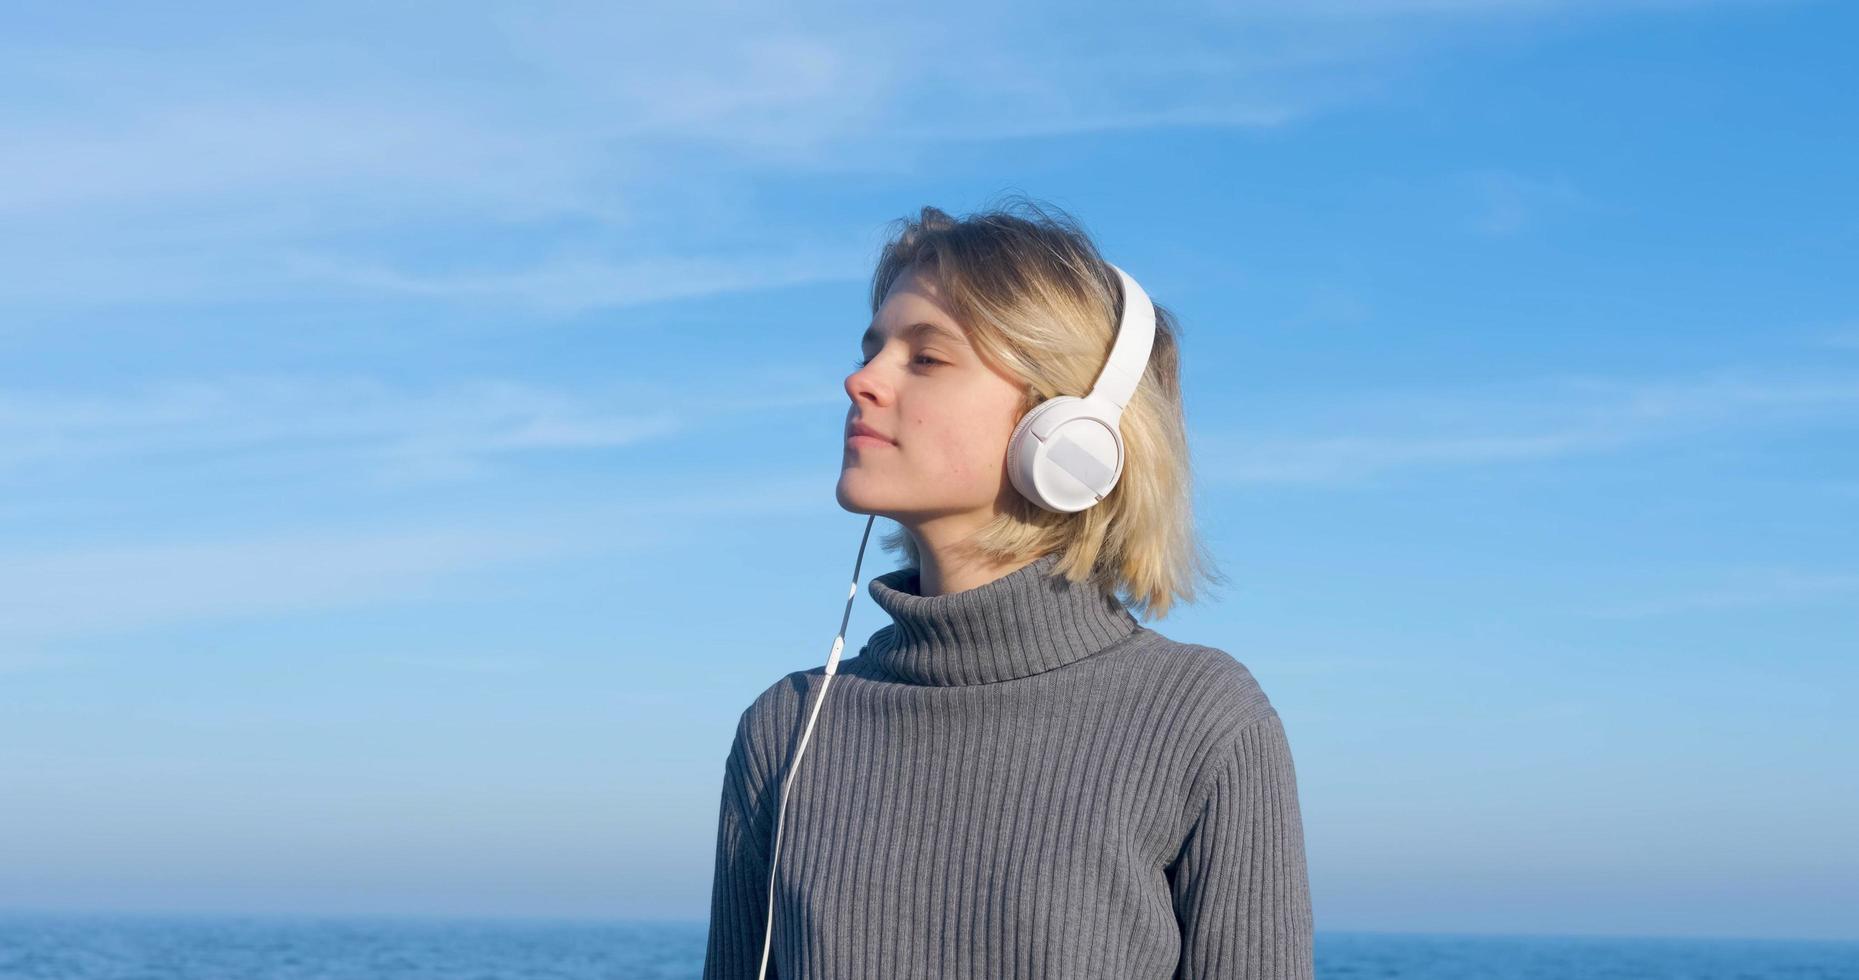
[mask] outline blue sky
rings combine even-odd
[[[1854,11],[1832,3],[1302,2],[1087,18],[1026,6],[709,8],[360,6],[265,12],[238,5],[70,14],[9,4],[0,38],[0,897],[0,908],[705,917],[721,766],[739,711],[781,674],[826,660],[864,520],[834,503],[847,375],[867,318],[866,282],[887,222],[927,203],[961,213],[1016,191],[1070,210],[1181,324],[1199,518],[1229,585],[1151,627],[1229,651],[1252,669],[1284,716],[1299,772],[1318,929],[1859,938],[1859,790],[1849,771],[1859,728],[1859,204]],[[860,588],[848,653],[886,621]],[[896,566],[873,546],[863,578]]]

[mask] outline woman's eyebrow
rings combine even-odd
[[[964,346],[969,346],[967,339],[958,333],[936,324],[928,322],[919,322],[900,329],[899,334],[908,337],[918,333],[933,333],[952,343]],[[861,349],[880,337],[877,327],[873,323],[863,334],[860,341]]]

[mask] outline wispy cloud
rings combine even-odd
[[[506,675],[524,673],[534,669],[538,666],[534,660],[515,653],[498,655],[450,653],[427,655],[397,653],[384,656],[385,661],[442,672],[482,675]]]
[[[1478,234],[1496,237],[1515,235],[1542,220],[1545,214],[1590,202],[1567,178],[1559,176],[1537,177],[1502,171],[1478,171],[1464,176],[1474,200],[1475,211],[1467,221],[1468,229]]]
[[[43,650],[33,649],[10,645],[8,649],[0,650],[0,675],[15,674],[67,665],[74,659],[70,656],[56,655]]]
[[[237,376],[207,382],[163,381],[121,396],[30,395],[0,392],[0,474],[29,467],[72,471],[124,461],[146,466],[183,462],[291,471],[371,471],[382,478],[471,473],[498,456],[529,451],[604,449],[665,437],[686,423],[678,413],[635,392],[589,393],[577,397],[511,381],[454,382],[431,390],[406,389],[363,377]]]
[[[848,248],[835,253],[804,247],[745,257],[663,256],[616,262],[591,256],[558,258],[526,269],[464,274],[417,274],[385,266],[311,255],[288,257],[289,269],[300,278],[371,292],[476,301],[486,300],[515,303],[546,315],[578,314],[586,311],[824,281],[859,281],[868,278],[871,257],[864,248]]]
[[[345,478],[400,483],[476,477],[518,453],[612,451],[778,408],[843,403],[845,394],[834,386],[798,379],[789,387],[768,382],[773,370],[763,371],[755,385],[716,385],[726,393],[681,394],[673,385],[615,381],[593,390],[568,390],[503,379],[453,381],[426,387],[393,384],[366,376],[235,375],[207,381],[164,381],[108,396],[0,391],[0,477],[57,473],[76,475],[118,465],[152,468],[184,465],[198,480],[204,468],[270,480],[339,473]]]
[[[1718,573],[1716,583],[1671,592],[1668,585],[1646,584],[1636,591],[1652,594],[1645,598],[1594,604],[1575,610],[1576,614],[1599,619],[1637,619],[1706,611],[1837,601],[1848,602],[1859,593],[1859,571],[1815,569],[1781,566],[1740,568]],[[1670,582],[1671,574],[1662,575],[1662,582]]]
[[[1834,327],[1821,332],[1812,339],[1817,345],[1840,350],[1859,352],[1859,324],[1847,324]]]
[[[49,668],[69,661],[50,644],[73,637],[170,626],[401,603],[450,593],[457,576],[590,555],[666,545],[686,519],[754,518],[819,509],[831,493],[831,482],[813,474],[760,477],[746,488],[739,479],[684,482],[678,492],[530,509],[490,508],[437,523],[412,521],[366,527],[339,525],[233,535],[196,533],[191,539],[27,550],[16,546],[0,557],[0,672]],[[502,670],[498,657],[475,664],[450,664],[461,669]]]
[[[11,269],[0,303],[87,304],[300,296],[319,288],[541,303],[572,309],[840,276],[869,228],[830,229],[817,255],[794,256],[783,221],[762,220],[752,186],[780,175],[917,173],[944,143],[1151,127],[1276,127],[1381,93],[1418,57],[1476,37],[1484,25],[1604,12],[1582,2],[1406,0],[1386,3],[1267,3],[1154,11],[1138,33],[1086,18],[1054,25],[1044,13],[994,5],[874,10],[799,5],[761,10],[698,4],[638,9],[573,3],[438,20],[379,6],[320,7],[322,23],[253,9],[211,23],[129,17],[40,25],[20,17],[0,47],[0,87],[8,137],[0,142],[0,257]],[[1503,233],[1567,192],[1556,178],[1482,177],[1483,228]],[[465,230],[507,242],[519,236],[562,245],[499,267],[445,268],[412,256]],[[715,241],[731,241],[731,259],[715,254]]]
[[[1754,427],[1834,421],[1859,424],[1859,375],[1773,374],[1728,370],[1693,378],[1641,380],[1562,375],[1509,385],[1454,391],[1406,391],[1358,399],[1345,414],[1350,431],[1291,434],[1204,433],[1195,435],[1196,470],[1205,481],[1233,484],[1321,484],[1345,486],[1397,471],[1575,457],[1619,450],[1646,443]]]
[[[0,563],[0,634],[12,642],[152,626],[208,618],[267,615],[419,596],[447,573],[553,553],[565,547],[564,541],[527,534],[485,531],[368,531],[346,533],[282,534],[229,540],[72,549],[36,554],[9,553]]]
[[[1622,443],[1621,437],[1597,432],[1563,432],[1555,433],[1446,437],[1335,437],[1227,439],[1216,448],[1203,438],[1197,448],[1200,472],[1214,482],[1253,484],[1314,483],[1342,485],[1393,470],[1546,458],[1599,449]]]

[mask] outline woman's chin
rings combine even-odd
[[[835,496],[838,503],[843,509],[853,513],[882,515],[888,508],[888,504],[895,503],[882,494],[873,491],[856,472],[848,470],[843,472],[836,486]]]
[[[849,481],[843,472],[841,477],[836,486],[835,495],[838,505],[849,512],[858,513],[870,513],[867,509],[866,495],[858,491],[856,487],[849,486]]]

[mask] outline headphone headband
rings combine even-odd
[[[1009,439],[1006,466],[1011,482],[1020,493],[1044,509],[1057,512],[1075,512],[1090,507],[1108,495],[1121,476],[1125,461],[1125,448],[1119,427],[1121,415],[1133,396],[1146,369],[1156,334],[1155,310],[1144,289],[1115,264],[1105,263],[1119,277],[1122,293],[1122,306],[1112,347],[1089,392],[1083,396],[1059,395],[1046,399],[1023,415]]]
[[[1085,398],[1113,404],[1118,414],[1127,406],[1145,370],[1153,345],[1156,329],[1153,305],[1147,294],[1135,280],[1114,264],[1105,263],[1114,271],[1121,282],[1123,300],[1119,326],[1106,362]]]

